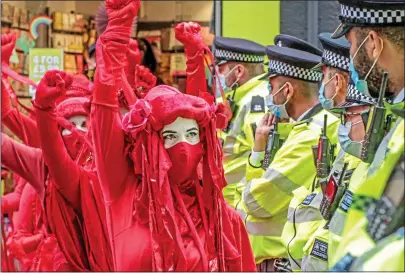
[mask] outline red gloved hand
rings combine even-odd
[[[138,42],[134,39],[130,39],[129,46],[128,44],[127,59],[128,63],[127,64],[126,70],[126,74],[128,81],[132,88],[136,87],[135,86],[135,82],[136,66],[141,64],[141,60],[140,51],[138,47]]]
[[[185,51],[191,51],[190,54],[195,54],[197,50],[202,50],[205,46],[201,33],[201,28],[199,24],[194,22],[185,22],[178,24],[175,28],[175,38],[184,45]]]
[[[10,97],[5,85],[4,86],[3,81],[2,79],[1,86],[1,118],[3,119],[12,109],[12,107],[10,101]]]
[[[109,20],[107,30],[109,26],[115,26],[126,27],[131,28],[134,19],[137,14],[140,7],[140,0],[106,0],[106,8]]]
[[[1,37],[1,57],[2,63],[7,63],[5,64],[9,65],[9,61],[16,43],[16,34],[13,32],[9,34],[2,34]]]
[[[72,84],[73,80],[72,76],[62,71],[55,70],[51,70],[46,72],[46,73],[39,83],[36,93],[36,97],[34,103],[38,107],[42,109],[53,109],[56,105],[56,101],[61,97],[65,95],[66,91],[70,86]]]
[[[137,65],[135,74],[136,84],[135,92],[137,97],[140,98],[144,98],[149,91],[151,89],[156,86],[157,78],[151,73],[149,69],[141,65]]]

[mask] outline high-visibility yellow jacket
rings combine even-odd
[[[402,226],[398,231],[391,235],[379,241],[376,246],[368,251],[360,257],[351,265],[349,270],[358,272],[367,271],[382,272],[380,271],[401,272],[405,271],[404,261],[405,263],[404,250],[404,229]]]
[[[288,217],[282,235],[283,244],[287,248],[291,265],[294,271],[307,270],[311,271],[314,268],[320,266],[319,271],[323,271],[328,262],[321,259],[327,257],[327,253],[322,253],[318,251],[314,251],[315,254],[310,257],[311,250],[310,246],[322,246],[322,250],[328,250],[328,239],[324,236],[328,234],[328,229],[325,227],[326,223],[320,212],[320,206],[323,196],[322,192],[319,187],[312,192],[302,187],[294,192],[294,196],[289,206]],[[350,179],[351,175],[361,160],[347,154],[338,146],[338,153],[331,169],[330,176],[336,173],[341,173],[344,163],[349,163],[346,173],[343,180],[346,184]],[[322,236],[322,241],[315,244],[314,239]],[[322,233],[315,235],[318,237],[313,236],[318,232]],[[305,270],[305,267],[310,268]]]
[[[354,192],[353,201],[348,211],[343,231],[342,237],[336,252],[334,261],[339,261],[335,264],[329,264],[334,268],[342,270],[346,270],[353,260],[375,246],[375,241],[367,231],[368,220],[367,213],[376,203],[381,197],[392,173],[404,152],[404,120],[399,118],[394,124],[379,146],[373,161],[369,166],[366,173],[361,176],[353,175],[352,180],[358,180],[360,182]]]
[[[307,242],[303,249],[304,254],[302,259],[301,270],[305,272],[323,272],[328,271],[328,236],[329,238],[328,222],[327,220],[323,220],[318,222],[319,223],[318,228],[312,235]]]
[[[282,233],[281,239],[284,246],[287,250],[288,257],[293,271],[301,271],[302,259],[304,255],[303,250],[305,245],[311,236],[318,228],[323,219],[319,209],[323,196],[321,189],[318,188],[312,192],[305,187],[301,187],[293,191],[293,197],[289,205],[288,211],[287,220]]]
[[[293,191],[304,185],[307,189],[311,187],[316,175],[316,171],[313,156],[312,146],[317,145],[323,124],[324,115],[328,115],[328,130],[327,134],[332,143],[337,143],[337,136],[336,131],[338,127],[339,121],[335,116],[322,109],[320,104],[311,109],[301,122],[297,122],[294,126],[280,150],[277,152],[274,159],[265,173],[261,178],[248,181],[243,191],[243,195],[242,200],[243,210],[246,214],[245,221],[248,233],[251,241],[256,263],[259,263],[266,259],[274,257],[282,257],[287,258],[287,251],[281,241],[281,236],[283,228],[287,220],[288,205],[293,195]]]
[[[224,154],[223,163],[225,175],[228,184],[223,190],[224,197],[228,204],[235,208],[234,195],[237,182],[241,181],[245,173],[245,165],[254,143],[254,129],[267,111],[267,107],[265,102],[265,98],[269,93],[266,81],[259,80],[264,76],[260,75],[250,80],[235,90],[226,94],[231,97],[235,91],[233,99],[237,106],[237,112],[231,122],[229,131],[219,131],[218,135],[223,144],[223,150]],[[217,102],[222,100],[218,97]]]

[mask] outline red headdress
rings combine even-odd
[[[67,91],[66,93],[66,97],[70,98],[71,97],[90,97],[92,94],[93,87],[93,83],[83,74],[74,74],[72,78],[73,80],[71,85]]]
[[[234,262],[240,259],[228,244],[235,246],[235,239],[230,237],[225,238],[224,234],[232,233],[229,219],[226,210],[226,205],[221,192],[226,183],[222,167],[222,151],[217,138],[216,131],[216,122],[226,124],[226,118],[221,112],[224,108],[208,104],[204,99],[184,94],[173,88],[168,86],[161,85],[151,89],[144,99],[138,99],[123,119],[123,128],[130,134],[133,141],[131,146],[132,150],[131,155],[134,162],[134,170],[141,178],[142,193],[137,198],[144,204],[148,204],[149,210],[149,225],[151,230],[153,249],[153,271],[185,271],[185,251],[179,231],[179,227],[174,216],[174,198],[178,203],[178,186],[169,184],[168,172],[172,164],[164,146],[164,142],[160,132],[164,126],[170,124],[179,117],[196,120],[200,128],[200,136],[205,152],[202,161],[202,186],[196,181],[196,190],[202,218],[207,237],[207,250],[201,251],[201,245],[200,249],[204,271],[221,271],[230,270],[239,272],[240,268],[225,267],[225,258],[232,258]],[[182,210],[184,214],[190,216],[187,211]],[[194,229],[190,227],[195,236]],[[163,240],[161,238],[172,238]]]

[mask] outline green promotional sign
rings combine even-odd
[[[33,48],[29,50],[29,77],[33,82],[39,83],[39,82],[48,70],[64,70],[63,59],[63,49],[43,48]],[[30,85],[30,95],[33,96],[35,95],[35,89]]]

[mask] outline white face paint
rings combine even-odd
[[[87,117],[83,115],[77,115],[69,118],[68,121],[70,121],[76,128],[77,129],[87,133],[86,120]],[[72,133],[71,131],[67,129],[63,129],[62,132],[62,136],[64,136],[71,135]]]
[[[182,142],[186,142],[192,145],[194,145],[200,142],[199,129],[197,122],[193,119],[187,119],[178,117],[174,122],[168,125],[164,126],[162,131],[162,135],[164,139],[164,147],[167,149],[172,147],[178,143]]]

